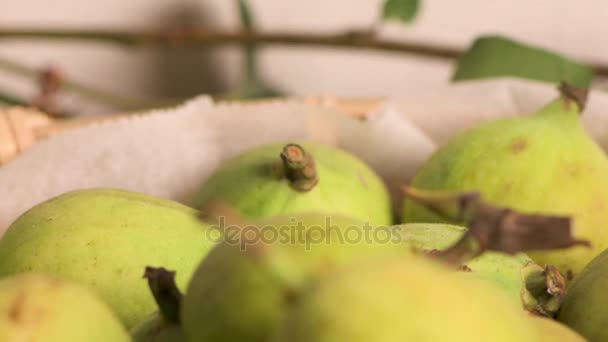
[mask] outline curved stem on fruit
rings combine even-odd
[[[484,201],[480,196],[473,193],[447,193],[419,190],[405,186],[404,191],[412,200],[424,206],[452,223],[464,225],[469,228],[459,241],[447,249],[434,254],[433,256],[451,265],[459,267],[468,261],[486,251],[497,251],[509,254],[533,250],[561,249],[579,245],[590,246],[589,242],[575,239],[572,234],[572,221],[570,217],[546,215],[536,215],[520,213],[508,208],[495,206]]]
[[[156,268],[147,266],[143,277],[147,279],[149,287],[159,308],[160,313],[165,320],[172,323],[180,323],[180,314],[179,316],[182,295],[175,283],[175,272],[167,270],[163,268]]]
[[[566,290],[567,281],[563,274],[553,265],[547,265],[544,269],[531,261],[522,269],[522,275],[525,285],[522,291],[522,301],[525,309],[535,314],[548,317],[554,317],[561,306]]]
[[[304,192],[310,191],[315,187],[319,180],[314,159],[310,154],[305,151],[303,147],[297,144],[287,144],[283,149],[280,155],[283,165],[285,177],[288,179],[291,187],[297,191]]]
[[[589,89],[585,88],[577,88],[570,85],[562,81],[558,88],[562,97],[569,101],[574,101],[579,107],[581,112],[583,111],[587,103]]]

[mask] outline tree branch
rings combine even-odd
[[[96,100],[102,103],[112,105],[125,110],[131,110],[153,108],[178,103],[178,100],[158,100],[138,98],[120,95],[98,89],[72,80],[64,79],[61,83],[61,89],[80,94],[82,96]],[[0,70],[6,71],[24,78],[37,82],[40,75],[40,71],[36,70],[12,60],[0,57]]]
[[[453,59],[458,57],[462,54],[461,50],[446,47],[442,47],[419,43],[412,43],[379,39],[367,32],[354,32],[342,34],[283,33],[269,33],[249,31],[237,31],[233,32],[223,31],[195,30],[145,31],[81,30],[4,30],[0,29],[0,39],[21,39],[68,40],[76,40],[106,43],[112,43],[132,47],[161,46],[165,45],[176,46],[199,46],[238,44],[291,45],[321,46],[330,47],[367,49],[407,53],[431,57]]]

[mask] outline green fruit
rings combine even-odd
[[[276,341],[311,342],[328,342],[343,341],[356,342],[381,341],[385,342],[410,341],[494,341],[539,341],[537,333],[527,315],[499,290],[475,278],[462,276],[435,263],[418,258],[398,258],[390,260],[376,260],[350,265],[320,280],[296,299],[289,315],[279,331]]]
[[[6,278],[0,279],[0,342],[17,342],[21,341],[36,342],[124,342],[130,341],[129,336],[120,322],[113,314],[107,305],[94,295],[83,287],[43,274],[28,273]]]
[[[561,308],[558,314],[557,319],[570,327],[591,341],[608,341],[608,330],[605,323],[608,319],[608,305],[606,305],[606,295],[608,287],[608,250],[606,250],[589,263],[582,272],[575,277],[568,288]]]
[[[399,241],[391,244],[389,230],[376,231],[360,222],[350,218],[320,214],[304,214],[291,218],[287,216],[274,218],[254,225],[241,227],[239,238],[226,230],[225,236],[233,236],[216,246],[202,262],[196,271],[189,285],[183,301],[181,318],[184,335],[188,341],[246,341],[250,342],[267,341],[279,325],[292,294],[309,282],[312,276],[331,269],[337,265],[381,255],[400,255],[410,253]],[[374,243],[382,239],[388,239],[387,243]],[[369,238],[364,238],[366,230]],[[358,232],[364,236],[357,237]]]
[[[532,261],[525,254],[521,253],[513,256],[502,253],[494,252],[486,252],[480,256],[469,261],[463,267],[465,273],[493,284],[502,289],[510,296],[515,303],[521,303],[521,294],[525,284],[522,278],[522,271],[527,264]],[[455,244],[462,236],[467,229],[459,226],[440,224],[406,224],[397,226],[405,243],[421,251],[443,250]]]
[[[104,189],[92,189],[67,193],[33,207],[14,222],[0,241],[0,277],[28,271],[43,272],[62,277],[85,285],[96,292],[109,304],[127,327],[131,327],[155,311],[156,305],[141,277],[145,265],[162,265],[178,271],[178,285],[185,287],[198,263],[211,247],[210,230],[198,220],[196,211],[174,202],[127,191]]]
[[[540,265],[554,264],[564,271],[578,272],[596,255],[608,246],[608,236],[604,227],[608,219],[608,160],[600,148],[585,131],[580,121],[580,105],[565,93],[564,96],[551,102],[535,114],[526,117],[510,118],[482,124],[461,134],[439,149],[422,167],[411,183],[414,188],[439,191],[479,191],[485,199],[497,205],[513,208],[524,212],[570,216],[574,219],[574,234],[576,238],[592,241],[593,248],[577,247],[566,250],[528,253]],[[423,207],[409,200],[404,203],[403,221],[408,222],[441,222],[439,218]]]
[[[177,324],[169,322],[165,319],[164,319],[160,313],[155,313],[148,318],[136,325],[131,331],[131,335],[133,342],[181,342],[185,341],[180,326]]]
[[[534,322],[543,340],[540,341],[563,342],[584,342],[587,340],[574,331],[570,329],[566,326],[554,320],[542,317],[531,315],[531,318]]]
[[[390,198],[384,182],[363,162],[347,152],[327,146],[310,143],[302,143],[301,145],[289,144],[275,144],[265,145],[246,152],[226,162],[202,186],[194,201],[197,208],[210,201],[223,201],[248,218],[261,219],[287,214],[319,211],[349,216],[375,224],[388,225],[392,223]]]

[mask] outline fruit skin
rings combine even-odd
[[[185,341],[180,326],[176,324],[168,322],[157,313],[154,313],[153,315],[136,325],[131,331],[131,335],[133,342],[181,342]]]
[[[162,265],[177,271],[177,284],[184,288],[197,264],[212,246],[212,242],[208,235],[208,227],[196,219],[197,211],[174,202],[142,194],[112,189],[89,189],[70,192],[33,207],[13,223],[0,241],[0,277],[28,271],[44,272],[77,282],[94,290],[109,304],[128,328],[157,310],[154,300],[141,276],[146,265]]]
[[[593,248],[579,247],[557,251],[528,253],[539,265],[554,264],[564,272],[570,271],[577,273],[596,255],[608,246],[608,238],[603,224],[608,221],[608,161],[602,150],[585,131],[580,122],[580,108],[575,102],[563,97],[551,102],[534,115],[524,117],[504,119],[482,124],[459,135],[438,150],[421,168],[411,183],[414,188],[441,191],[479,191],[485,199],[497,205],[510,207],[524,212],[573,216],[574,222],[574,236],[591,241]],[[441,222],[439,218],[417,204],[407,199],[402,216],[404,222]]]
[[[241,234],[246,237],[253,231],[270,233],[276,231],[279,241],[253,241],[244,248],[237,242],[224,241],[217,245],[202,262],[194,274],[182,302],[181,318],[183,331],[187,341],[242,341],[257,342],[268,341],[278,326],[285,312],[286,304],[293,293],[310,281],[312,275],[331,271],[335,266],[379,255],[401,255],[411,253],[398,242],[382,244],[366,239],[355,242],[340,241],[349,229],[364,231],[364,224],[351,218],[314,213],[306,213],[294,217],[284,216],[273,218],[245,228]],[[325,222],[329,216],[330,223]]]
[[[264,219],[279,215],[318,211],[348,216],[375,224],[382,225],[392,225],[391,205],[388,190],[383,182],[373,170],[353,155],[345,151],[328,146],[309,142],[298,143],[313,157],[319,181],[310,191],[296,191],[286,178],[280,156],[285,144],[277,143],[260,146],[226,161],[201,187],[194,199],[194,207],[199,208],[206,202],[213,200],[226,202],[247,217],[255,219]]]
[[[450,245],[463,235],[464,228],[437,224],[414,224],[390,227],[372,228],[350,218],[331,216],[330,240],[313,244],[312,239],[326,237],[326,215],[317,213],[310,213],[293,217],[283,216],[260,222],[256,225],[267,232],[276,231],[280,241],[248,245],[244,252],[238,244],[223,242],[216,246],[202,262],[195,273],[185,295],[181,313],[184,334],[189,341],[267,341],[279,325],[292,294],[298,291],[320,273],[329,272],[340,265],[359,262],[371,258],[387,256],[408,256],[420,255],[420,250],[442,249]],[[516,306],[521,307],[520,291],[522,286],[521,267],[529,260],[525,255],[509,256],[496,253],[489,253],[470,262],[471,272],[458,272],[467,278],[480,278],[504,292]],[[368,231],[367,237],[357,242],[342,240],[354,226],[363,232]],[[296,227],[298,222],[302,222],[301,230],[285,230],[280,227]]]
[[[465,264],[465,274],[481,279],[490,283],[501,289],[511,297],[514,303],[521,303],[521,295],[524,284],[522,277],[522,270],[531,260],[528,256],[523,253],[513,255],[509,255],[490,251],[485,253],[478,257],[471,260]],[[454,225],[440,224],[405,224],[396,226],[399,230],[404,243],[422,251],[443,250],[452,245],[465,234],[466,228]]]
[[[466,277],[421,258],[395,258],[372,260],[350,265],[320,280],[309,288],[294,304],[275,341],[284,342],[384,341],[388,342],[401,341],[538,341],[538,335],[527,315],[499,290],[475,278]]]
[[[575,277],[568,288],[562,305],[558,314],[557,319],[573,329],[591,341],[608,341],[608,331],[606,328],[606,322],[608,318],[608,307],[606,304],[606,289],[608,289],[608,250],[606,250],[589,263],[582,272]]]
[[[547,318],[532,315],[530,316],[534,323],[542,338],[541,341],[556,342],[584,342],[587,340],[571,329],[564,325],[554,320]]]
[[[118,342],[130,342],[129,336],[119,320],[113,314],[109,307],[96,296],[85,288],[44,274],[26,273],[12,277],[0,279],[0,342],[16,342],[20,341],[37,342],[105,342],[109,341]]]

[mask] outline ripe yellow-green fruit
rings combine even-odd
[[[392,223],[391,203],[387,188],[383,182],[375,172],[360,160],[348,152],[328,146],[307,142],[299,144],[274,144],[264,145],[245,152],[224,163],[201,187],[194,200],[194,206],[198,208],[210,201],[222,201],[233,207],[246,217],[256,219],[270,218],[279,215],[309,212],[324,212],[351,217],[378,225],[388,225]]]
[[[608,341],[608,330],[606,326],[608,319],[608,305],[606,305],[606,297],[608,286],[608,250],[606,250],[589,263],[582,272],[576,276],[569,286],[562,306],[556,318],[591,341]]]
[[[454,226],[426,224],[385,227],[374,227],[349,218],[315,213],[292,216],[283,216],[250,224],[242,223],[225,232],[226,240],[215,247],[201,263],[188,286],[182,307],[183,331],[187,341],[267,341],[275,332],[285,314],[288,303],[320,273],[330,272],[336,267],[373,258],[393,256],[406,256],[417,258],[426,251],[448,247],[463,235],[464,229]],[[468,272],[457,272],[463,276],[491,284],[523,312],[521,293],[523,286],[522,267],[529,260],[524,255],[510,256],[497,253],[489,253],[468,263]]]
[[[143,269],[148,265],[168,267],[177,271],[177,284],[183,287],[187,284],[195,267],[212,246],[212,233],[208,227],[199,221],[197,211],[174,202],[142,194],[119,190],[103,189],[90,189],[67,193],[33,207],[13,223],[0,241],[0,277],[30,271],[43,272],[80,283],[95,291],[108,303],[127,327],[131,327],[157,310],[145,282],[141,280]]]
[[[406,341],[491,341],[495,342],[528,341],[539,341],[538,334],[532,322],[523,311],[498,289],[478,279],[466,277],[426,260],[406,257],[400,258],[371,260],[348,266],[319,280],[295,299],[294,303],[275,340],[281,342],[323,342],[346,341],[354,342],[383,341],[389,342]]]
[[[188,286],[182,305],[181,318],[183,331],[187,341],[259,342],[267,341],[274,333],[283,316],[291,295],[310,281],[311,276],[323,272],[330,272],[335,266],[380,255],[403,255],[411,252],[398,241],[391,241],[392,236],[388,230],[376,231],[370,226],[356,220],[341,216],[309,213],[292,217],[284,216],[273,218],[250,225],[243,224],[235,230],[225,232],[226,239],[215,247],[200,264]],[[378,239],[386,243],[377,243]]]
[[[552,319],[531,315],[531,318],[534,322],[539,333],[541,337],[540,341],[557,342],[583,342],[588,341],[577,333],[571,329],[564,325]]]
[[[34,273],[28,273],[0,279],[0,341],[5,342],[109,342],[129,342],[130,338],[120,321],[113,314],[109,307],[100,299],[91,292],[81,286],[46,275]]]
[[[576,247],[565,250],[529,252],[529,256],[541,265],[554,264],[564,272],[571,271],[576,274],[596,255],[608,247],[608,231],[605,226],[608,218],[608,161],[604,153],[583,128],[580,118],[582,103],[575,90],[562,86],[563,95],[548,104],[533,115],[498,120],[480,125],[462,133],[440,148],[420,169],[411,184],[416,189],[443,191],[478,191],[490,202],[497,205],[516,209],[523,212],[569,216],[574,219],[574,237],[590,241],[593,247]],[[404,205],[403,222],[440,222],[439,217],[408,199]]]

